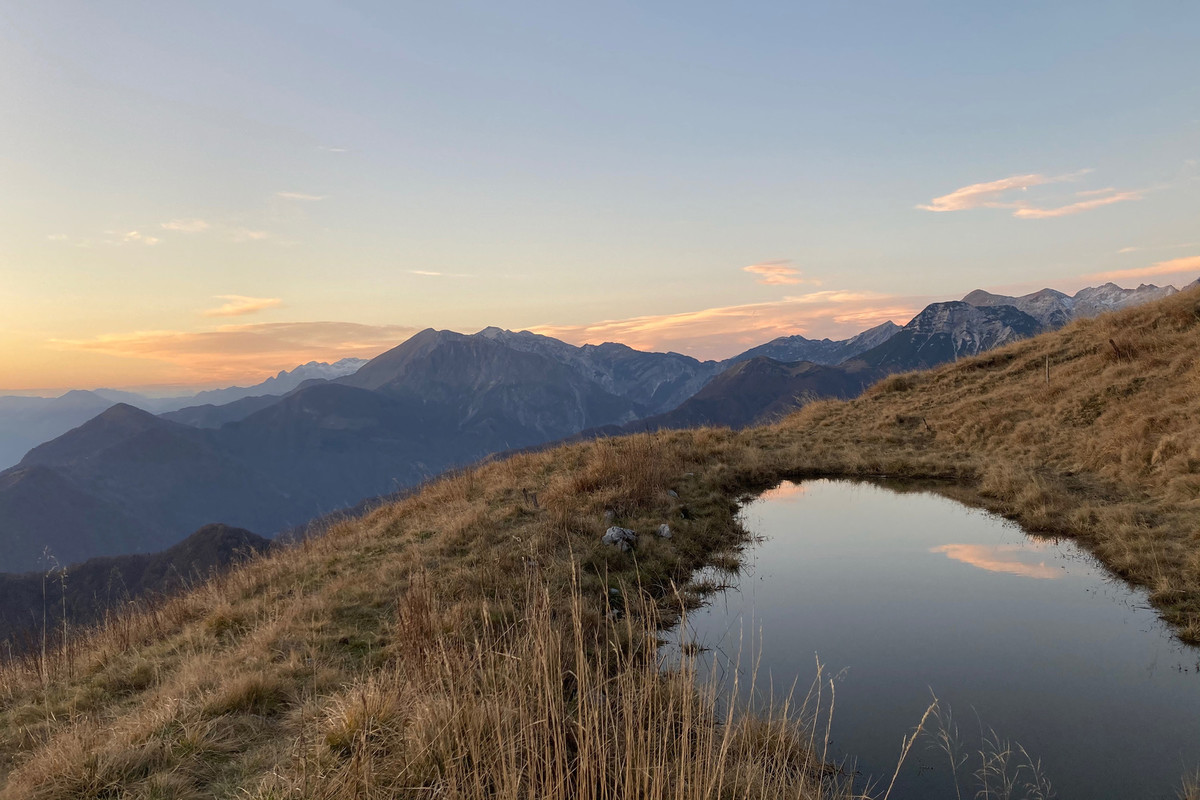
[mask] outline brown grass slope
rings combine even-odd
[[[1091,320],[939,370],[892,377],[855,401],[813,404],[779,424],[740,432],[705,429],[623,437],[517,456],[439,481],[412,497],[333,526],[324,536],[280,550],[164,604],[114,618],[84,640],[69,641],[0,668],[0,798],[313,797],[634,798],[845,797],[848,789],[823,764],[818,712],[812,703],[763,718],[722,715],[709,687],[697,686],[688,668],[663,676],[653,659],[655,626],[700,597],[686,579],[700,564],[732,561],[745,536],[734,520],[735,498],[784,477],[889,475],[942,480],[943,492],[1017,518],[1033,530],[1076,537],[1121,575],[1151,588],[1153,600],[1185,639],[1200,640],[1200,292],[1189,292],[1149,306]],[[601,545],[606,513],[645,534],[668,521],[674,532],[669,541],[644,534],[633,554]]]

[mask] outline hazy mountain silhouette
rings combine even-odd
[[[901,330],[901,326],[888,321],[844,340],[813,340],[800,336],[781,337],[750,349],[724,363],[731,364],[757,357],[765,357],[784,363],[804,361],[822,365],[836,365],[860,355],[864,352],[885,342]]]
[[[171,419],[200,427],[216,427],[234,419],[239,419],[274,401],[262,399],[269,395],[281,396],[310,380],[328,380],[348,374],[367,362],[349,358],[330,364],[315,361],[278,374],[254,386],[205,391],[186,396],[157,398],[131,392],[100,388],[94,391],[74,390],[53,398],[13,396],[0,396],[0,470],[14,465],[32,448],[77,427],[113,405],[123,403],[154,413],[168,412]],[[238,405],[225,406],[236,401]]]
[[[18,574],[0,574],[0,640],[23,634],[37,635],[45,620],[54,629],[61,625],[64,608],[70,625],[86,624],[101,619],[106,610],[148,594],[171,592],[241,559],[266,550],[271,542],[248,531],[224,525],[207,525],[167,550],[155,553],[96,558],[61,569],[55,564],[45,566],[42,570]]]

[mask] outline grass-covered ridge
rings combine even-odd
[[[846,792],[821,764],[821,739],[805,729],[805,716],[725,719],[686,673],[662,677],[651,658],[654,619],[697,599],[685,581],[696,567],[729,557],[745,539],[734,518],[737,497],[785,477],[882,475],[946,479],[945,493],[1017,518],[1031,530],[1075,537],[1121,575],[1144,586],[1184,639],[1200,639],[1200,292],[1190,291],[1149,306],[1105,316],[927,373],[894,376],[853,402],[816,403],[776,425],[739,432],[707,429],[602,440],[517,456],[440,480],[414,496],[331,528],[326,535],[271,554],[149,611],[120,617],[92,636],[0,670],[0,797],[497,797],[838,797]],[[631,555],[601,544],[607,514],[644,535]],[[650,533],[665,521],[673,528],[670,540]]]

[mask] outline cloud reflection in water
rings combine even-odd
[[[1045,547],[1037,543],[1022,545],[1013,544],[1003,545],[957,544],[952,543],[931,548],[930,552],[943,553],[950,558],[990,572],[996,572],[1038,579],[1055,579],[1061,577],[1062,570],[1049,566],[1043,561],[1033,561]]]

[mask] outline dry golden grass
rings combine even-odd
[[[725,461],[740,452],[730,432],[713,431],[598,441],[547,453],[522,455],[440,480],[414,497],[332,527],[326,534],[265,557],[145,612],[118,617],[70,650],[10,663],[0,674],[0,751],[5,782],[0,797],[40,798],[165,797],[425,797],[432,791],[455,797],[771,797],[780,794],[810,798],[846,796],[821,763],[800,714],[732,718],[719,714],[715,688],[696,686],[689,670],[664,675],[656,663],[655,633],[682,605],[674,592],[710,555],[737,546],[745,536],[732,517],[737,506],[722,487],[699,477],[703,468],[726,477]],[[667,520],[675,533],[669,541],[646,535],[634,554],[600,544],[608,510],[619,523],[648,533]],[[615,587],[622,615],[615,619],[609,605]]]
[[[412,497],[332,526],[324,535],[273,553],[151,608],[120,614],[82,639],[0,667],[0,798],[171,798],[574,797],[840,797],[847,792],[820,770],[820,743],[804,713],[728,717],[688,670],[664,675],[653,659],[653,630],[699,597],[686,581],[700,565],[728,561],[746,537],[735,521],[736,499],[785,477],[885,475],[936,480],[945,494],[1012,516],[1034,531],[1074,537],[1120,575],[1151,590],[1153,601],[1184,639],[1200,637],[1200,292],[1190,292],[1150,306],[1081,322],[1061,331],[927,373],[894,376],[855,401],[815,403],[776,425],[739,432],[705,429],[602,440],[509,458],[439,480]],[[644,535],[633,554],[600,545],[608,510],[618,523],[646,534],[669,521],[671,540]],[[623,616],[614,620],[609,604],[613,587]]]

